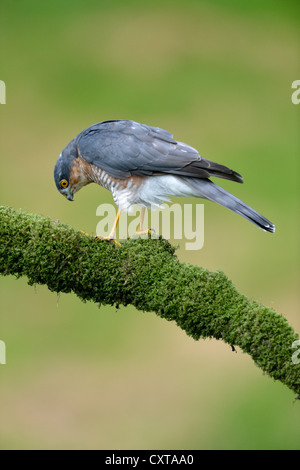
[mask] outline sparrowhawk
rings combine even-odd
[[[121,211],[127,211],[133,204],[142,206],[139,232],[142,232],[145,209],[154,206],[159,206],[171,196],[204,198],[224,206],[242,216],[266,231],[275,232],[275,226],[263,216],[243,202],[210,180],[213,176],[241,183],[244,182],[241,175],[225,166],[208,160],[200,156],[197,150],[187,144],[174,140],[172,134],[165,130],[128,120],[113,120],[97,123],[87,128],[74,137],[61,153],[55,166],[54,175],[57,189],[71,202],[75,193],[84,186],[92,182],[96,183],[111,191],[118,210],[117,218],[108,239],[114,239],[117,225]]]

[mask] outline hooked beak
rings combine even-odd
[[[73,194],[70,190],[69,188],[65,188],[67,189],[63,189],[60,191],[62,195],[70,201],[73,201],[74,199]]]
[[[73,201],[74,200],[73,195],[70,191],[67,196],[66,196],[69,201]]]

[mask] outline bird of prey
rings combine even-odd
[[[73,201],[74,194],[84,186],[92,182],[96,183],[111,191],[118,210],[117,217],[107,240],[114,240],[121,211],[128,211],[132,205],[140,205],[142,209],[138,234],[142,233],[145,209],[154,206],[159,206],[171,196],[204,198],[226,207],[247,219],[265,231],[274,232],[276,227],[263,216],[243,202],[210,180],[210,178],[216,177],[243,183],[242,175],[224,166],[201,157],[196,149],[184,143],[176,141],[168,131],[129,120],[109,120],[92,125],[73,138],[60,154],[55,166],[54,177],[57,188],[68,200]]]

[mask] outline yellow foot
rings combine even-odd
[[[112,242],[119,246],[123,246],[115,239],[110,237],[103,237],[100,235],[96,236],[93,238],[98,239],[105,240],[109,242]]]
[[[156,233],[154,229],[148,229],[146,230],[138,231],[137,230],[136,235],[152,234],[155,234]]]

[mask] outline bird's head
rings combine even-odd
[[[63,152],[62,152],[59,157],[56,163],[54,171],[54,177],[56,186],[59,192],[69,200],[73,202],[73,197],[74,193],[72,190],[72,185],[70,181],[70,165],[68,161],[64,161]]]
[[[74,183],[73,172],[74,164],[76,160],[77,155],[77,151],[76,146],[73,139],[61,153],[59,156],[55,166],[54,173],[54,178],[56,186],[59,192],[70,201],[73,201],[73,197],[75,192],[79,189]]]

